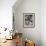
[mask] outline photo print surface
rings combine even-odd
[[[25,27],[31,27],[31,28],[35,27],[35,13],[24,13],[23,22],[24,22],[23,25]]]

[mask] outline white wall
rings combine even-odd
[[[41,36],[40,25],[40,21],[41,9],[41,1],[39,0],[24,0],[20,3],[19,7],[18,5],[16,9],[15,6],[16,8],[16,5],[14,5],[15,7],[13,8],[14,12],[13,10],[14,14],[15,18],[14,16],[15,22],[15,28],[19,31],[17,32],[22,32],[23,34],[24,39],[25,38],[28,37],[26,38],[31,39],[35,41],[36,46],[41,46]],[[35,28],[24,28],[23,25],[23,13],[35,13]]]
[[[17,30],[23,33],[25,38],[27,37],[28,38],[29,37],[29,39],[34,39],[36,41],[37,45],[40,46],[38,44],[39,44],[41,43],[37,41],[39,40],[40,42],[40,36],[41,34],[42,46],[46,46],[46,0],[41,0],[41,16],[40,13],[40,0],[28,0],[30,1],[26,0],[28,1],[24,0],[26,1],[22,0],[24,1],[22,4],[18,6],[19,8],[17,8],[15,14],[16,12],[15,16],[16,14],[15,19],[15,23]],[[15,0],[0,0],[0,26],[11,28],[12,28],[12,8],[13,4],[17,1]],[[36,25],[35,23],[35,28],[24,28],[23,25],[23,12],[34,12],[36,14],[35,17],[35,21]],[[13,7],[15,8],[17,6]],[[28,35],[28,36],[26,35],[27,33]],[[19,6],[20,6],[21,7],[19,7]],[[14,9],[14,10],[15,10],[16,9]],[[18,9],[18,10],[17,11],[17,9]],[[40,18],[40,19],[39,20],[39,18]],[[39,21],[40,21],[40,22],[39,23]],[[41,32],[41,33],[40,34],[40,32]],[[31,37],[30,38],[30,36],[31,36]]]
[[[12,28],[12,7],[16,1],[17,0],[0,0],[0,27],[6,27],[10,29]]]
[[[41,27],[41,34],[42,46],[46,46],[46,0],[42,0],[41,3],[41,14],[40,19],[41,19],[40,21],[41,25],[40,23]]]

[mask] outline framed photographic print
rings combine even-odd
[[[24,13],[23,16],[23,26],[26,28],[34,28],[35,26],[35,13]]]

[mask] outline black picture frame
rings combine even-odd
[[[35,26],[35,13],[23,13],[23,27],[26,28],[34,28]]]

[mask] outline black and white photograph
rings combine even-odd
[[[35,27],[35,13],[24,13],[23,22],[23,26],[26,27],[31,27],[31,28]]]

